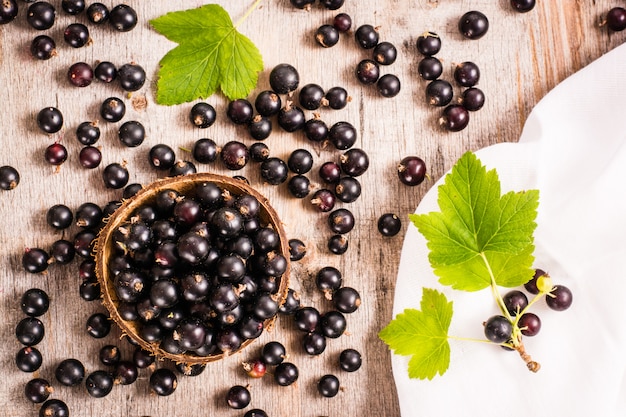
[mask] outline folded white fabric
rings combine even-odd
[[[533,310],[543,321],[539,335],[524,338],[526,350],[542,367],[538,373],[529,372],[517,353],[482,343],[451,341],[450,370],[430,381],[408,379],[408,357],[393,355],[392,364],[403,417],[444,416],[587,416],[626,417],[626,242],[626,44],[613,50],[562,82],[541,100],[530,114],[518,143],[499,144],[475,152],[483,164],[498,171],[503,190],[540,189],[540,200],[535,237],[536,266],[549,272],[555,284],[564,284],[573,291],[573,305],[565,312],[554,312],[538,302]],[[394,315],[408,308],[419,308],[423,286],[444,292],[454,304],[454,314],[449,333],[458,336],[483,338],[482,322],[498,311],[489,289],[473,293],[459,292],[440,285],[429,264],[425,240],[411,224],[408,228],[401,256],[394,303]],[[437,186],[433,186],[418,206],[416,213],[437,211]]]

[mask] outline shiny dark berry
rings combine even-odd
[[[397,235],[401,229],[401,221],[399,217],[395,214],[391,213],[385,213],[379,217],[377,225],[379,233],[384,236],[388,236],[388,237]]]
[[[47,212],[46,216],[46,220],[49,225],[54,228],[58,230],[64,229],[70,226],[73,222],[73,213],[70,208],[63,204],[57,204],[50,207]]]
[[[331,253],[338,255],[344,254],[348,250],[349,242],[348,238],[344,235],[339,234],[335,234],[329,238],[327,245],[328,248]]]
[[[342,172],[350,176],[355,177],[360,176],[366,172],[369,167],[369,158],[366,152],[359,148],[353,148],[348,150],[340,156],[339,161]]]
[[[85,376],[85,369],[83,364],[77,359],[70,358],[64,360],[59,363],[55,369],[55,376],[58,382],[66,386],[74,386],[80,384],[83,380]]]
[[[401,83],[399,79],[396,75],[392,74],[386,74],[381,76],[377,82],[377,89],[380,95],[388,98],[395,97],[400,91],[401,87]]]
[[[441,62],[438,58],[431,56],[427,56],[418,62],[418,74],[422,79],[431,81],[436,79],[440,77],[443,72],[443,66]]]
[[[434,106],[441,107],[448,105],[452,101],[453,95],[453,90],[452,86],[448,81],[440,79],[432,81],[427,85],[425,92],[426,98],[426,102],[430,105]]]
[[[123,4],[119,4],[111,9],[109,15],[108,20],[111,25],[118,31],[122,32],[126,32],[132,30],[137,24],[138,20],[136,12],[133,8],[127,5]]]
[[[520,318],[518,322],[518,326],[523,336],[535,336],[540,331],[541,327],[541,321],[539,317],[533,313],[528,312],[528,313],[523,314]]]
[[[355,143],[357,139],[357,132],[355,127],[350,123],[345,121],[341,121],[332,125],[328,132],[328,139],[333,145],[337,149],[341,150],[345,150],[351,148]]]
[[[59,239],[54,242],[51,247],[50,252],[51,259],[57,264],[62,265],[70,263],[74,259],[75,251],[73,244],[67,240],[63,239]]]
[[[149,152],[149,162],[151,166],[159,170],[166,171],[172,168],[176,162],[176,156],[174,150],[169,146],[165,144],[157,144],[152,147]]]
[[[341,369],[347,372],[354,372],[358,370],[361,366],[362,362],[362,358],[360,353],[354,349],[344,349],[340,354],[339,358],[339,362]]]
[[[300,80],[298,71],[290,64],[283,63],[276,66],[272,69],[269,76],[269,80],[272,90],[279,94],[286,94],[297,89]]]
[[[41,366],[43,362],[42,356],[39,350],[32,346],[25,346],[18,351],[15,357],[15,362],[18,369],[23,372],[31,373],[37,371]]]
[[[39,344],[45,335],[45,329],[43,323],[38,318],[32,317],[26,317],[18,323],[15,329],[15,334],[18,341],[25,346],[33,346]]]
[[[299,371],[297,367],[293,363],[289,362],[282,362],[275,368],[274,373],[274,378],[277,384],[281,386],[287,386],[293,384],[297,380],[299,375]]]
[[[346,177],[342,177],[337,183],[334,188],[336,197],[339,200],[345,203],[351,203],[357,200],[361,194],[362,188],[360,183],[357,179],[353,177],[348,176]]]
[[[84,25],[80,23],[72,23],[66,27],[63,33],[64,39],[67,44],[74,48],[79,48],[84,46],[90,42],[90,36],[88,28]]]
[[[460,131],[466,128],[469,122],[469,113],[467,109],[459,104],[450,104],[444,109],[442,117],[440,119],[440,123],[445,129],[449,131],[454,132]]]
[[[341,177],[341,168],[339,164],[333,161],[324,162],[320,167],[318,171],[319,176],[322,181],[329,184],[333,184],[338,183]]]
[[[458,24],[458,29],[463,36],[469,39],[479,39],[485,35],[489,28],[489,22],[487,17],[482,13],[478,11],[469,11],[460,18]]]
[[[281,109],[278,113],[277,118],[277,122],[280,127],[284,130],[288,132],[294,132],[303,128],[306,122],[306,119],[303,110],[299,107],[288,102],[286,106]]]
[[[278,113],[278,112],[282,107],[282,102],[280,96],[273,91],[269,90],[266,90],[259,93],[256,98],[254,105],[257,113],[263,116],[269,117]]]
[[[96,122],[90,122],[88,121],[80,123],[76,130],[76,136],[78,141],[83,145],[93,145],[99,140],[101,133],[99,128]]]
[[[74,241],[73,241],[75,250],[78,255],[84,258],[88,258],[92,256],[94,249],[95,241],[97,237],[97,233],[94,231],[89,229],[85,229],[77,233],[74,237]]]
[[[299,9],[309,9],[311,6],[315,1],[316,0],[290,0],[290,3],[295,7]]]
[[[302,307],[296,310],[293,315],[294,321],[297,329],[303,332],[307,333],[311,333],[315,331],[318,327],[319,322],[321,316],[318,310],[314,307],[306,306],[307,307]]]
[[[297,174],[304,174],[310,171],[313,165],[313,156],[308,150],[304,149],[295,149],[290,155],[287,161],[287,165],[291,171]]]
[[[431,32],[426,32],[419,36],[416,41],[416,45],[417,49],[422,55],[427,56],[432,56],[436,54],[440,51],[441,47],[441,39],[437,33]]]
[[[324,24],[317,29],[315,33],[315,39],[319,45],[323,47],[328,48],[333,46],[337,44],[339,40],[339,31],[332,25],[328,24]]]
[[[44,290],[37,288],[31,288],[24,292],[21,298],[20,305],[23,312],[27,315],[33,317],[37,317],[42,315],[48,311],[49,305],[49,298],[47,294]]]
[[[403,184],[410,186],[415,186],[421,184],[426,177],[426,164],[422,159],[416,156],[407,156],[402,159],[398,165],[397,168],[398,177]]]
[[[70,417],[69,409],[66,403],[61,400],[57,399],[47,399],[42,405],[39,410],[39,417]]]
[[[139,65],[133,62],[122,65],[119,69],[118,67],[117,78],[123,90],[130,92],[136,91],[140,89],[145,83],[146,79],[146,74],[144,69]]]
[[[39,35],[32,40],[30,47],[30,51],[32,56],[40,60],[47,60],[57,55],[56,44],[54,40],[50,37],[46,35]]]
[[[99,351],[99,358],[102,364],[109,366],[113,366],[117,364],[121,359],[121,352],[118,346],[112,345],[104,345]]]
[[[315,208],[321,212],[329,212],[333,210],[335,204],[336,198],[334,194],[330,190],[326,189],[320,189],[316,190],[311,199],[311,203]]]
[[[626,10],[622,7],[613,7],[607,12],[606,17],[606,24],[608,28],[612,31],[623,31],[626,27]]]
[[[172,177],[185,175],[189,174],[193,174],[197,172],[197,168],[193,162],[185,160],[180,160],[175,163],[169,170],[169,176]]]
[[[261,356],[261,360],[267,365],[274,366],[279,364],[283,362],[286,357],[286,350],[284,346],[280,342],[272,341],[265,344],[262,349]]]
[[[96,370],[88,375],[85,380],[86,389],[89,395],[95,398],[101,398],[107,396],[111,392],[114,385],[114,379],[112,375],[108,372],[103,370]]]
[[[538,294],[539,290],[537,286],[537,282],[538,278],[547,275],[547,274],[544,270],[537,268],[533,276],[528,282],[524,284],[524,287],[529,293],[534,294]]]
[[[250,159],[255,162],[261,162],[265,160],[269,157],[270,153],[269,147],[265,143],[257,142],[249,146]]]
[[[301,107],[308,110],[316,110],[322,106],[322,100],[324,99],[325,93],[322,87],[317,84],[311,83],[305,85],[300,89],[299,94],[299,102]]]
[[[120,127],[118,131],[118,138],[122,144],[128,147],[136,147],[142,144],[145,138],[145,130],[144,125],[137,121],[128,121],[123,123]]]
[[[304,133],[307,139],[313,142],[322,142],[328,137],[329,129],[326,123],[322,120],[318,118],[314,118],[307,120],[303,127]]]
[[[332,293],[332,301],[336,309],[342,313],[350,314],[357,310],[361,304],[361,299],[360,295],[358,291],[351,287],[344,286],[336,290]]]
[[[298,261],[304,258],[306,254],[307,250],[305,243],[299,239],[293,238],[289,239],[288,246],[289,244],[290,260],[293,261]]]
[[[325,8],[329,10],[336,10],[342,7],[344,3],[345,0],[320,0],[320,4]]]
[[[371,25],[365,24],[358,27],[355,32],[355,39],[357,43],[361,48],[366,49],[372,49],[378,44],[379,40],[379,34],[377,29]]]
[[[14,189],[19,184],[20,178],[19,172],[13,167],[5,165],[6,166],[0,166],[0,189],[8,191]]]
[[[6,24],[12,21],[17,17],[18,11],[18,6],[16,0],[7,0],[0,3],[0,25]]]
[[[250,404],[251,400],[251,396],[250,391],[245,387],[240,385],[236,385],[231,387],[228,391],[226,395],[226,402],[228,406],[234,409],[242,409],[246,407]]]
[[[397,57],[397,49],[392,43],[384,41],[377,44],[374,48],[373,53],[373,59],[381,65],[390,65],[396,61]]]
[[[86,6],[85,0],[62,0],[61,5],[62,9],[67,13],[71,15],[76,15],[84,11]]]
[[[220,154],[220,158],[226,167],[231,170],[238,170],[244,167],[248,162],[250,156],[249,151],[246,145],[241,142],[237,141],[228,141],[222,148]]]
[[[378,79],[380,75],[380,71],[379,66],[377,62],[370,59],[365,59],[358,64],[356,68],[356,76],[359,82],[365,85],[375,84]]]
[[[123,360],[117,363],[114,368],[113,375],[116,383],[122,385],[128,385],[132,384],[137,380],[139,373],[137,366],[132,362]]]
[[[326,92],[325,97],[327,105],[332,109],[338,110],[339,109],[343,109],[351,99],[346,89],[342,87],[337,86],[331,88]]]
[[[333,21],[333,25],[339,32],[343,33],[347,32],[351,29],[352,25],[352,20],[351,16],[346,13],[339,13],[334,17]]]
[[[108,335],[111,329],[111,321],[107,315],[103,313],[94,313],[87,319],[86,328],[87,333],[94,338],[102,338]]]
[[[99,166],[101,162],[102,158],[101,151],[97,147],[91,146],[84,146],[79,153],[79,161],[82,167],[89,169],[93,169]]]
[[[286,181],[288,177],[288,167],[286,163],[281,159],[276,157],[269,157],[261,163],[260,168],[261,178],[266,182],[272,185],[277,185],[282,183]]]
[[[86,14],[89,21],[94,24],[101,24],[105,22],[109,19],[110,12],[107,6],[100,2],[96,2],[89,5],[86,10]]]
[[[339,391],[340,387],[339,379],[336,376],[329,374],[322,376],[319,380],[317,384],[317,389],[320,394],[325,397],[333,397],[337,395]]]
[[[472,87],[463,91],[460,103],[466,110],[471,111],[476,111],[480,110],[483,106],[485,101],[485,96],[482,90],[476,87]]]
[[[545,299],[547,304],[550,309],[557,311],[562,311],[568,309],[571,305],[573,301],[573,295],[570,289],[562,285],[555,285],[548,295],[546,295]]]
[[[129,180],[129,173],[127,168],[123,165],[119,163],[111,163],[105,167],[102,173],[104,184],[107,188],[120,189],[126,186]]]
[[[526,295],[522,292],[518,290],[511,290],[504,295],[503,298],[504,305],[511,316],[515,316],[517,315],[528,306],[528,299]]]
[[[30,401],[34,403],[42,403],[48,399],[50,395],[54,390],[50,383],[46,380],[42,378],[35,378],[30,380],[25,384],[24,391],[26,398]]]
[[[511,7],[516,11],[521,13],[525,13],[530,11],[534,8],[536,4],[536,0],[510,0]],[[625,19],[626,17],[626,12],[625,14]]]
[[[44,158],[49,164],[53,165],[57,165],[57,166],[62,164],[67,160],[68,156],[68,152],[66,147],[60,143],[56,142],[46,147],[44,154]]]
[[[260,409],[256,408],[254,409],[248,410],[244,415],[244,417],[268,417],[268,414],[264,411]],[[306,1],[310,3],[314,2],[311,0],[292,0],[292,3],[298,1]]]
[[[63,126],[63,116],[61,112],[57,108],[53,107],[47,107],[41,110],[40,110],[37,116],[37,122],[38,126],[43,132],[51,134],[59,131]]]
[[[117,122],[121,120],[124,116],[126,111],[126,107],[124,102],[120,98],[114,97],[109,97],[103,101],[100,107],[100,114],[103,119],[108,122]]]
[[[56,11],[53,5],[46,1],[39,1],[29,6],[26,17],[26,19],[30,26],[37,30],[46,30],[51,28],[54,24],[56,16]]]
[[[44,272],[47,268],[49,263],[49,254],[42,249],[38,248],[26,248],[22,256],[22,266],[27,272],[34,273]]]
[[[248,132],[253,139],[258,140],[265,140],[271,135],[273,127],[270,118],[259,114],[256,114],[252,119],[248,125]]]
[[[471,87],[478,83],[480,76],[480,72],[479,68],[475,63],[470,61],[466,61],[458,64],[455,67],[453,75],[455,80],[460,86],[467,87]]]
[[[217,145],[214,140],[207,138],[202,138],[194,142],[192,149],[192,154],[195,160],[200,163],[210,163],[214,162],[217,158],[219,150]]]
[[[118,72],[117,68],[112,62],[106,61],[102,61],[97,64],[94,70],[94,74],[97,79],[102,82],[106,83],[110,83],[117,78]]]
[[[335,233],[340,234],[345,234],[350,232],[354,228],[355,222],[354,216],[351,211],[345,208],[340,208],[330,213],[328,217],[328,222],[330,230]]]
[[[288,182],[287,187],[290,194],[297,198],[304,198],[310,193],[311,189],[311,184],[309,178],[303,175],[298,174],[291,177]]]
[[[486,321],[484,327],[484,333],[487,339],[494,343],[503,343],[507,341],[511,338],[512,330],[513,330],[511,322],[506,318],[497,314],[496,316],[493,316]]]

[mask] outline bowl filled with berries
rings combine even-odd
[[[178,363],[201,364],[221,359],[246,347],[274,322],[279,308],[287,295],[290,265],[288,241],[280,219],[265,197],[241,180],[208,173],[199,173],[157,180],[123,203],[109,218],[95,243],[97,275],[102,289],[102,302],[125,335],[155,356],[170,359]]]

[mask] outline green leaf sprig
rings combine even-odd
[[[171,12],[150,21],[153,29],[179,45],[167,53],[161,60],[157,84],[156,100],[158,104],[173,105],[209,97],[219,89],[230,100],[247,97],[257,84],[259,72],[264,68],[261,53],[250,39],[238,32],[237,26],[249,16],[262,0],[256,0],[253,5],[238,22],[234,25],[229,15],[220,5],[208,4],[198,8],[181,11]]]
[[[469,152],[461,157],[438,189],[439,212],[410,215],[410,219],[427,240],[430,263],[441,284],[463,291],[475,291],[490,288],[501,313],[513,326],[511,340],[498,344],[517,350],[531,371],[537,371],[540,366],[525,352],[518,320],[536,301],[553,291],[548,275],[541,278],[540,291],[520,313],[513,315],[509,314],[498,288],[522,286],[533,277],[534,232],[539,198],[538,190],[502,193],[496,170],[487,170],[473,153]],[[450,360],[449,338],[493,343],[488,340],[468,339],[448,334],[454,306],[443,293],[424,287],[420,309],[408,309],[397,315],[378,335],[397,354],[411,356],[408,373],[411,378],[430,379],[447,371]]]

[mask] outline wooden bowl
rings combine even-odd
[[[166,358],[178,363],[195,364],[202,364],[222,359],[226,354],[221,352],[207,356],[200,356],[193,354],[174,354],[167,352],[160,348],[157,342],[148,342],[139,336],[139,322],[123,320],[118,310],[119,300],[113,284],[114,280],[108,268],[108,262],[111,256],[115,252],[112,235],[117,228],[124,223],[129,221],[132,214],[138,207],[152,203],[159,192],[168,189],[173,189],[185,196],[193,196],[195,185],[207,182],[216,183],[221,189],[235,196],[247,194],[256,197],[261,206],[259,216],[262,226],[272,226],[281,239],[277,251],[283,255],[287,262],[286,270],[280,278],[277,295],[277,299],[279,306],[283,304],[288,291],[290,264],[289,266],[289,246],[283,226],[277,214],[270,204],[267,198],[242,181],[228,177],[207,173],[198,173],[182,176],[157,180],[141,190],[133,197],[124,201],[121,206],[107,219],[106,224],[99,234],[95,247],[96,255],[96,272],[101,288],[101,295],[103,304],[109,312],[111,317],[126,335],[136,342],[144,349],[150,352],[158,358]],[[250,339],[243,342],[240,348],[227,354],[232,354],[240,351],[256,339]],[[264,320],[264,330],[272,325],[277,316]]]

